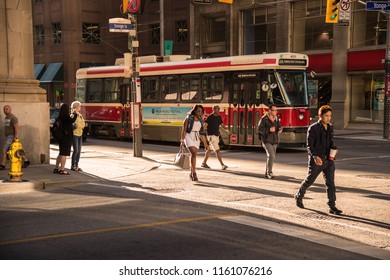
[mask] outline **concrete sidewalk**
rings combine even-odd
[[[44,190],[44,189],[62,186],[74,185],[100,181],[106,179],[89,173],[72,171],[67,169],[65,169],[71,173],[70,175],[61,175],[53,172],[55,166],[47,164],[31,165],[27,168],[22,169],[23,174],[22,177],[23,182],[9,182],[9,163],[5,170],[0,170],[0,195],[13,193]],[[157,168],[157,163],[148,159],[144,158],[129,157],[130,164],[125,167],[127,168],[123,170],[125,175],[132,175],[145,172]]]
[[[386,142],[390,143],[390,139],[384,139],[383,136],[383,131],[373,130],[348,129],[343,129],[345,130],[335,130],[335,138],[338,139],[365,140],[372,141]]]
[[[3,194],[41,190],[51,187],[73,185],[98,181],[107,179],[95,175],[84,172],[75,172],[70,171],[72,175],[61,175],[53,173],[54,166],[49,164],[37,165],[32,165],[27,168],[23,169],[23,182],[8,182],[9,163],[6,169],[0,171],[0,195]],[[357,140],[378,141],[378,143],[390,143],[389,139],[383,139],[383,132],[375,130],[344,129],[346,130],[335,130],[335,139],[348,139]],[[118,176],[124,176],[137,174],[146,172],[153,169],[158,168],[159,164],[152,160],[144,157],[126,157],[126,168],[119,170],[115,170]],[[99,168],[107,168],[106,166],[102,166]],[[94,156],[89,153],[88,157]],[[99,172],[94,173],[99,175]]]

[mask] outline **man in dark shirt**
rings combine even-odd
[[[12,113],[12,109],[10,105],[4,105],[3,109],[5,116],[4,124],[5,142],[3,148],[3,155],[0,166],[0,170],[4,170],[7,158],[7,152],[9,148],[14,141],[19,138],[19,127],[18,118],[14,115]],[[30,162],[24,154],[23,159],[24,163],[23,163],[22,167],[25,168],[29,166]]]
[[[294,196],[297,207],[304,208],[302,200],[308,188],[313,184],[320,173],[323,172],[327,191],[329,210],[330,213],[338,215],[342,213],[342,211],[336,208],[335,202],[336,200],[336,190],[334,180],[335,165],[333,160],[330,160],[329,156],[330,150],[333,146],[333,136],[334,132],[333,127],[330,122],[332,114],[332,107],[325,105],[319,108],[319,121],[311,125],[308,130],[307,137],[307,145],[309,161],[307,178],[302,182],[297,194]]]
[[[220,126],[226,130],[227,128],[223,123],[222,119],[219,113],[220,108],[217,104],[213,108],[213,114],[209,115],[204,123],[204,127],[207,131],[207,139],[209,143],[209,147],[205,153],[205,157],[201,166],[205,168],[211,168],[207,165],[207,161],[211,154],[211,151],[214,150],[221,165],[222,170],[226,170],[227,166],[223,163],[220,150],[219,143],[219,128]]]

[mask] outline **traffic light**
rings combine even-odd
[[[340,0],[327,0],[326,13],[326,18],[325,22],[328,23],[338,23],[339,6]]]

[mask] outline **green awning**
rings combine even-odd
[[[46,64],[34,64],[34,78],[39,80],[41,77],[44,71],[45,65]]]
[[[63,65],[64,64],[61,62],[57,63],[50,63],[40,80],[41,83],[62,82],[64,81]]]

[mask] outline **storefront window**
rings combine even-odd
[[[379,75],[370,74],[372,75],[366,74],[368,75],[352,75],[352,82],[351,115],[351,121],[376,122],[383,122],[384,104],[385,91],[384,86],[384,79],[383,75],[377,74]]]
[[[244,54],[256,54],[265,52],[270,53],[276,51],[276,7],[269,7],[267,8],[256,9],[243,12],[244,22],[244,27],[243,25],[244,33]]]
[[[293,52],[300,52],[310,50],[314,50],[331,49],[333,45],[333,24],[325,23],[326,5],[326,0],[309,0],[305,1],[298,1],[293,4]]]
[[[386,16],[386,12],[382,12],[368,11],[365,10],[365,1],[356,1],[354,5],[353,14],[353,23],[352,43],[353,47],[359,47],[386,44],[387,20]]]

